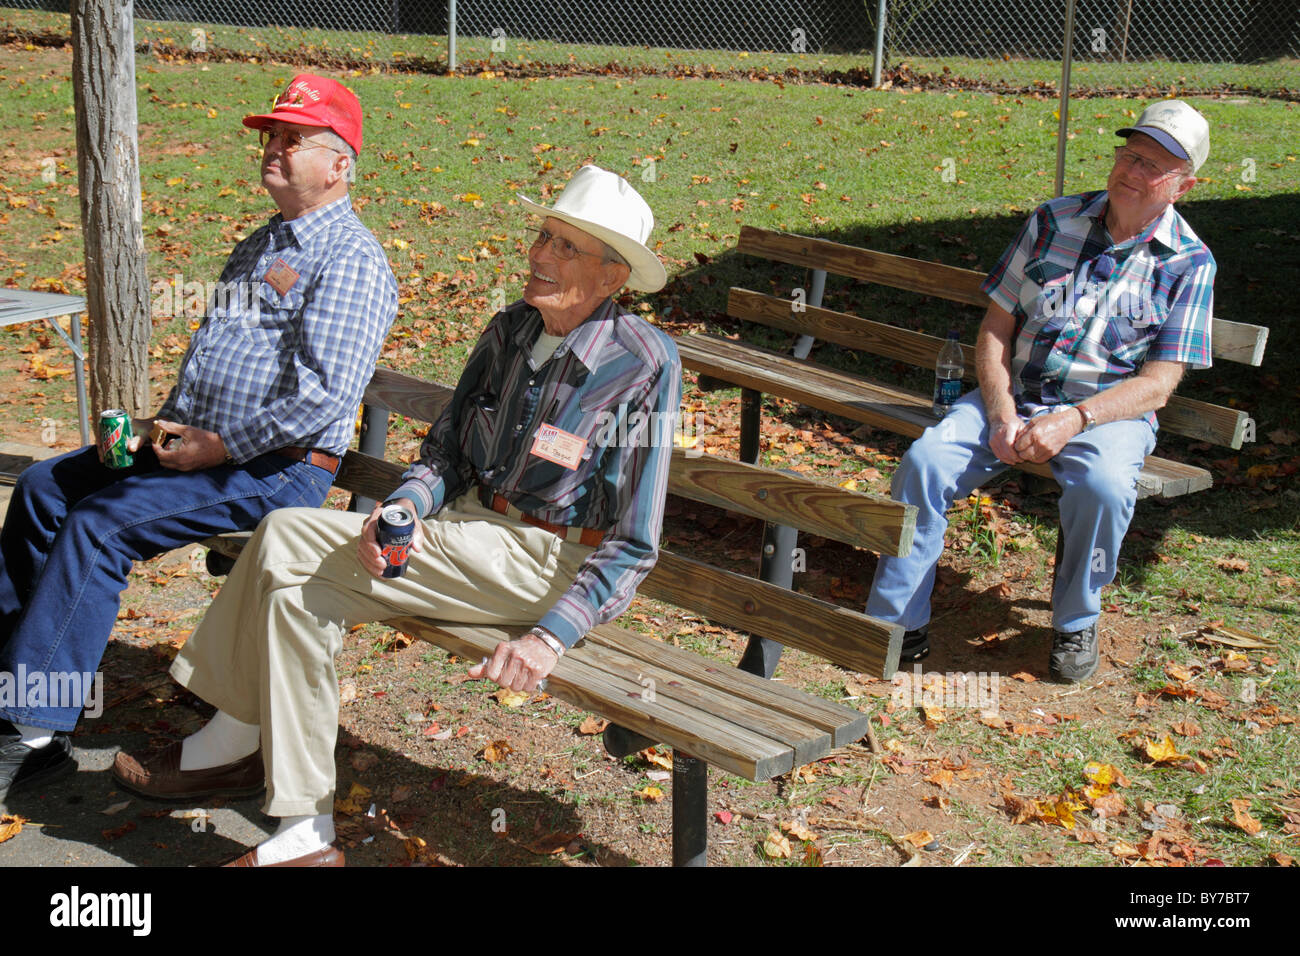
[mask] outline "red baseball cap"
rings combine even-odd
[[[276,99],[270,113],[245,116],[242,121],[244,126],[260,130],[275,122],[330,128],[359,154],[362,144],[362,111],[356,95],[339,81],[311,74],[298,74]]]

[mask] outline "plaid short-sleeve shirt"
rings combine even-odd
[[[1106,227],[1107,192],[1101,191],[1054,199],[1035,210],[981,287],[1016,320],[1011,373],[1017,400],[1046,404],[1078,402],[1136,374],[1147,360],[1178,361],[1196,369],[1211,366],[1211,327],[1215,262],[1209,250],[1171,205],[1136,238],[1113,244]],[[1150,412],[1144,417],[1155,429],[1157,417]]]

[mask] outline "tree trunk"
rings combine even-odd
[[[137,417],[149,415],[148,348],[151,331],[146,254],[144,247],[138,155],[132,0],[73,0],[70,7],[80,203],[84,240],[91,365],[91,403],[97,414],[107,408],[123,408]]]

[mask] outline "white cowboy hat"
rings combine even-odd
[[[616,250],[632,268],[626,284],[634,290],[653,292],[662,289],[667,280],[666,272],[658,257],[646,244],[654,223],[654,217],[647,203],[626,180],[615,173],[587,164],[572,176],[554,207],[548,208],[517,194],[525,210],[546,217],[554,217],[588,233]]]

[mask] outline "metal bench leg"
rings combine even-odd
[[[707,765],[704,761],[674,750],[672,807],[673,829],[673,867],[707,866]]]
[[[363,413],[358,449],[363,453],[381,459],[385,456],[387,426],[389,413],[388,409],[366,404]],[[349,511],[367,514],[373,509],[375,502],[370,498],[354,494],[349,504]]]
[[[768,525],[765,529],[760,566],[760,580],[788,589],[792,589],[793,577],[793,565],[792,556],[797,543],[798,531],[795,527]],[[752,635],[738,664],[738,668],[766,679],[771,679],[782,653],[784,646],[773,640]]]
[[[746,388],[742,390],[742,399],[740,433],[740,447],[739,460],[744,463],[757,464],[759,455],[759,436],[762,401],[762,393],[756,390]]]

